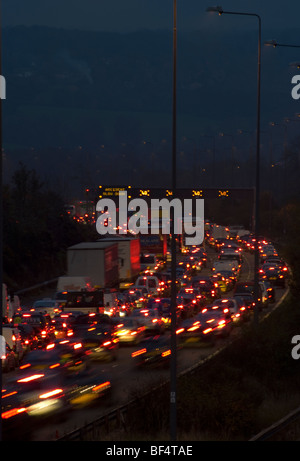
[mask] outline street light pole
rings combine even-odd
[[[222,7],[219,6],[215,7],[206,8],[208,12],[216,12],[220,15],[224,14],[254,17],[258,20],[258,45],[257,68],[257,109],[256,132],[256,162],[255,185],[255,238],[254,279],[254,295],[255,299],[254,318],[254,323],[258,325],[258,295],[259,279],[258,275],[259,265],[259,255],[258,240],[260,228],[259,199],[260,201],[260,123],[261,101],[261,19],[259,15],[255,13],[251,13],[230,11],[224,11]]]
[[[176,289],[176,249],[174,213],[174,207],[171,207],[171,346],[170,375],[170,437],[172,441],[176,441],[177,435],[177,397],[176,393],[177,383],[177,356],[176,325],[177,320],[176,315],[176,300],[177,296]],[[175,199],[177,185],[176,178],[177,174],[176,167],[176,157],[177,117],[176,99],[177,59],[177,4],[176,0],[173,0],[173,93],[172,98],[173,102],[172,113],[172,190],[173,196]]]

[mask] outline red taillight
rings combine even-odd
[[[110,387],[110,381],[107,381],[99,385],[94,387],[94,388],[91,390],[95,392],[106,389]]]
[[[32,365],[29,363],[23,365],[22,366],[21,364],[20,369],[24,369],[29,367]]]
[[[32,381],[38,379],[45,376],[43,375],[45,374],[34,374],[36,375],[32,375],[28,377],[17,380],[17,382],[23,383]]]
[[[167,356],[171,354],[171,350],[168,350],[164,352],[160,355],[163,357]]]
[[[47,398],[55,396],[62,393],[64,391],[61,389],[55,389],[53,390],[48,392],[40,395],[39,396],[40,399],[47,399]]]
[[[184,328],[179,328],[181,329],[176,330],[176,334],[179,334],[183,332],[184,330]]]
[[[144,349],[141,349],[132,353],[131,356],[134,357],[135,357],[142,354],[147,352],[146,348],[142,348]]]
[[[17,415],[27,410],[24,408],[15,408],[8,411],[2,413],[2,418],[5,419],[9,419],[9,418]]]

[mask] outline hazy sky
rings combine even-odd
[[[2,0],[2,26],[21,24],[30,25],[38,24],[57,27],[87,29],[91,30],[128,31],[147,28],[154,29],[168,28],[172,27],[173,0],[66,0]],[[225,20],[219,21],[217,15],[208,15],[205,11],[207,6],[221,3],[224,10],[250,12],[256,13],[261,15],[264,29],[282,29],[298,27],[300,14],[300,0],[230,0],[223,3],[200,0],[177,0],[178,20],[178,28],[202,29],[207,27],[220,29],[229,27],[240,28],[254,27],[253,18],[245,18],[241,20],[232,16],[227,16]]]

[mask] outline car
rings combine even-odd
[[[116,325],[116,335],[119,340],[120,345],[123,344],[130,344],[134,345],[139,343],[145,336],[145,327],[141,325],[135,318],[129,316],[121,319],[121,322]]]
[[[34,329],[31,325],[21,323],[16,325],[19,331],[21,339],[23,349],[25,354],[29,351],[37,348],[39,343],[39,341]]]
[[[249,309],[250,308],[251,309],[255,307],[255,285],[253,281],[248,281],[250,282],[237,282],[234,288],[233,293],[233,297],[238,296],[240,296],[245,299]],[[257,295],[258,309],[262,309],[262,293],[261,288],[258,284],[258,291]]]
[[[65,415],[66,409],[66,401],[63,388],[56,371],[39,373],[31,372],[18,374],[6,382],[2,395],[2,424],[5,440],[21,440],[28,439],[37,427],[48,418],[60,418]]]
[[[81,342],[77,342],[76,340],[63,339],[61,340],[57,340],[47,345],[45,349],[39,349],[31,351],[26,355],[19,370],[39,370],[41,371],[49,369],[50,370],[59,368],[66,373],[75,373],[86,368],[88,364],[88,358],[83,347]]]
[[[221,273],[216,273],[210,278],[219,285],[220,290],[222,293],[226,293],[229,289],[230,283]]]
[[[212,310],[220,310],[225,314],[230,314],[231,318],[235,322],[242,319],[244,317],[242,317],[246,310],[244,303],[240,303],[240,302],[237,298],[231,297],[233,298],[226,298],[215,300],[212,305]]]
[[[265,303],[267,304],[271,303],[275,303],[276,299],[276,291],[274,287],[269,281],[263,280],[264,281],[259,281],[259,286],[260,284],[263,294],[263,296],[269,300]]]
[[[259,275],[261,280],[266,280],[273,284],[274,285],[284,287],[285,285],[285,278],[281,271],[280,267],[274,264],[268,263],[264,263],[259,270]]]
[[[285,262],[285,261],[278,257],[274,257],[272,256],[266,258],[265,263],[268,263],[273,264],[280,268],[281,272],[281,273],[283,276],[283,278],[287,278],[289,275],[289,270],[288,266]]]
[[[131,356],[134,360],[137,367],[152,366],[156,367],[159,366],[169,366],[171,355],[171,351],[170,342],[169,338],[159,335],[155,335],[141,341],[138,349],[132,352]]]
[[[119,339],[108,330],[105,325],[97,325],[86,328],[84,332],[82,329],[78,338],[75,335],[74,339],[76,339],[82,344],[85,351],[89,359],[93,361],[111,361],[117,359],[117,352],[119,344]]]
[[[35,312],[31,311],[23,311],[21,314],[21,324],[28,324],[33,328],[38,339],[38,347],[43,347],[47,344],[55,339],[54,327],[53,327],[50,316]]]
[[[192,282],[191,283],[192,287],[197,288],[199,291],[201,295],[205,296],[208,300],[212,299],[216,299],[220,297],[220,289],[217,283],[212,280],[211,277],[207,276],[197,276],[192,278]]]
[[[52,317],[57,313],[61,311],[62,310],[58,307],[58,303],[56,300],[49,298],[43,298],[45,299],[38,300],[33,303],[32,308],[31,310],[37,313],[47,314],[51,317]]]
[[[211,344],[214,343],[215,337],[212,333],[217,326],[217,322],[214,316],[207,316],[207,311],[205,308],[205,312],[198,313],[195,317],[183,320],[176,330],[176,334],[180,345],[193,345],[201,343],[207,343]]]
[[[176,298],[177,304],[182,310],[181,314],[181,318],[187,318],[193,316],[198,312],[199,312],[200,306],[196,297],[193,293],[189,293],[183,292],[184,293],[179,293]]]
[[[158,308],[154,308],[142,309],[136,309],[132,311],[131,317],[136,319],[140,325],[144,326],[145,330],[144,329],[145,335],[150,334],[163,334],[165,331],[165,324],[159,312]]]
[[[171,298],[159,298],[155,297],[157,298],[149,298],[147,306],[147,308],[154,308],[158,309],[159,314],[161,318],[164,323],[166,328],[169,328],[171,324]],[[181,318],[182,309],[177,303],[176,309],[176,313],[177,323],[179,323]]]

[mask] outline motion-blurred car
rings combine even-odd
[[[164,333],[165,329],[165,324],[157,308],[152,308],[148,309],[136,309],[132,311],[131,318],[136,319],[138,323],[144,327],[145,335],[150,334],[160,334]]]
[[[104,325],[98,325],[87,328],[84,332],[83,329],[80,333],[80,336],[78,336],[78,340],[83,346],[89,359],[95,361],[111,361],[117,359],[117,352],[119,344],[119,340],[116,335],[112,334]]]
[[[213,313],[210,309],[205,312],[198,313],[194,318],[190,318],[182,321],[182,322],[176,331],[179,343],[183,345],[193,345],[199,343],[204,343],[213,344],[215,340],[215,329],[223,329],[231,320],[222,312],[217,312]]]
[[[170,340],[164,336],[159,335],[155,335],[143,340],[139,345],[139,349],[135,350],[131,355],[135,362],[136,366],[140,367],[145,366],[169,366],[169,363],[171,355]]]
[[[87,367],[88,360],[81,342],[71,341],[66,339],[47,344],[46,349],[33,350],[26,355],[20,368],[20,370],[43,370],[59,368],[68,373],[77,372],[83,370]]]
[[[145,335],[145,327],[140,325],[136,319],[130,317],[125,317],[121,319],[121,322],[116,325],[116,335],[119,340],[120,345],[123,344],[138,344]]]
[[[227,314],[229,313],[233,321],[237,321],[243,319],[243,315],[246,311],[246,307],[243,305],[241,305],[237,298],[231,297],[233,298],[226,298],[215,300],[212,305],[212,311],[216,308],[223,311],[223,313]]]

